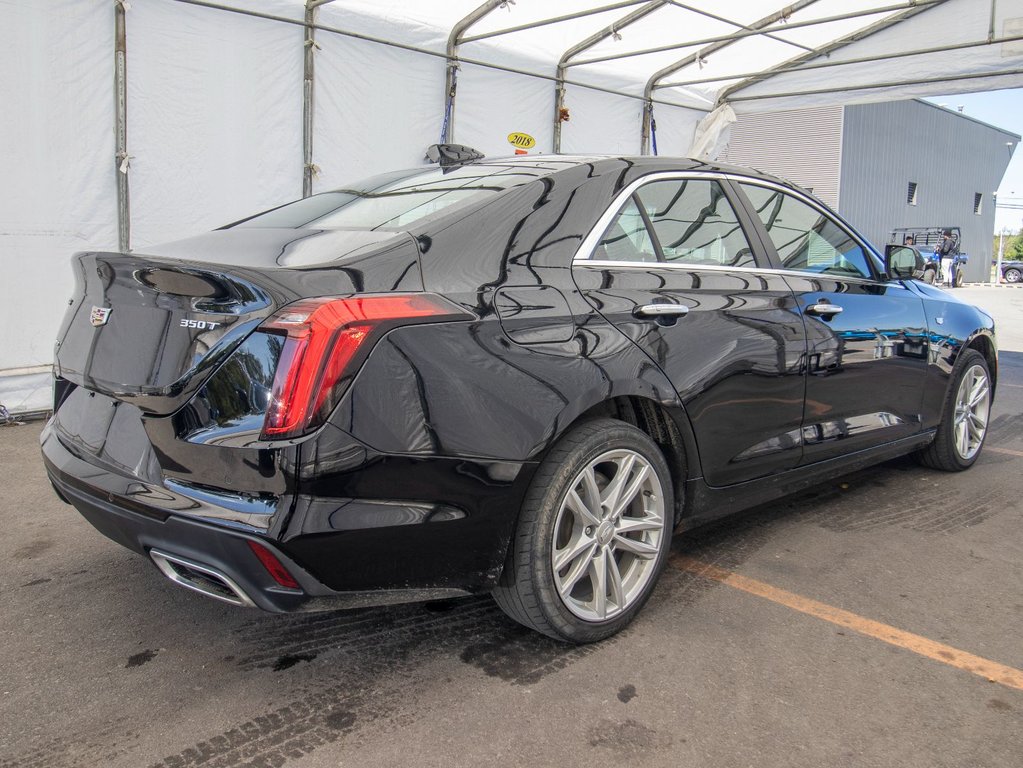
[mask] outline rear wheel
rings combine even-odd
[[[923,276],[923,280],[925,283],[933,285],[936,280],[936,269],[932,268],[925,268]]]
[[[1004,276],[1006,281],[1010,283],[1015,283],[1020,282],[1021,278],[1023,278],[1023,274],[1020,270],[1013,268],[1004,271]]]
[[[954,378],[935,440],[919,454],[921,462],[927,466],[944,471],[962,471],[973,465],[980,453],[986,436],[991,400],[991,385],[989,369],[985,357],[973,348],[964,351],[956,365]]]
[[[673,515],[673,499],[670,473],[660,449],[645,433],[620,421],[601,419],[583,423],[564,436],[541,465],[525,500],[502,579],[493,594],[499,606],[514,620],[556,639],[580,644],[608,638],[628,624],[647,600],[664,565],[670,544]]]

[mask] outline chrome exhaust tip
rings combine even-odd
[[[151,558],[163,574],[176,584],[218,600],[235,605],[247,607],[257,607],[255,604],[234,580],[213,568],[176,556],[152,548],[149,552]]]

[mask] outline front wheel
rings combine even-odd
[[[932,468],[947,471],[962,471],[972,466],[980,454],[986,435],[991,403],[991,383],[988,365],[984,356],[974,349],[966,349],[956,363],[952,386],[945,404],[942,420],[938,427],[935,440],[918,454],[922,463]]]
[[[601,419],[583,423],[564,436],[541,464],[526,497],[501,581],[493,594],[498,605],[514,620],[553,638],[576,643],[594,642],[611,636],[628,624],[647,600],[666,561],[670,543],[674,508],[671,475],[660,449],[647,434],[621,421]]]
[[[1023,278],[1023,274],[1020,270],[1013,268],[1004,271],[1004,276],[1006,281],[1010,283],[1018,283]]]
[[[933,285],[936,280],[936,269],[930,268],[924,270],[923,281],[928,284]]]

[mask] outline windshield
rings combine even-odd
[[[232,226],[251,227],[381,230],[402,230],[431,216],[479,201],[552,172],[557,168],[538,164],[527,166],[469,165],[445,170],[434,168],[419,172],[404,171],[373,177],[347,188],[315,195],[255,216]]]

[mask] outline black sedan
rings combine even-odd
[[[791,184],[747,170],[674,158],[529,157],[462,162],[395,172],[289,204],[203,235],[138,253],[81,253],[73,263],[78,285],[59,334],[53,416],[42,436],[42,453],[55,490],[105,535],[151,559],[173,582],[221,600],[278,612],[436,599],[489,591],[513,619],[555,638],[581,643],[608,637],[630,621],[648,598],[668,555],[672,533],[850,471],[911,451],[932,468],[957,472],[973,465],[982,449],[997,373],[993,321],[981,311],[911,278],[914,252],[896,248],[884,259],[839,216]]]
[[[1007,283],[1019,283],[1023,278],[1023,261],[1003,261],[1001,266],[1002,272],[1002,276]]]

